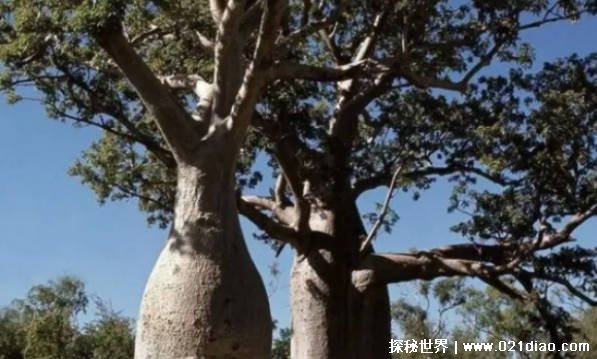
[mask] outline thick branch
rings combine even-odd
[[[285,205],[281,205],[270,198],[266,197],[247,195],[249,196],[242,196],[242,200],[248,204],[261,211],[268,211],[272,213],[278,222],[286,226],[292,227],[296,220],[296,216],[292,207]]]
[[[282,206],[287,206],[289,202],[284,193],[287,185],[294,198],[294,204],[295,216],[292,226],[304,234],[308,229],[308,225],[310,205],[305,198],[304,189],[304,183],[305,179],[300,171],[301,167],[299,154],[307,148],[290,128],[288,124],[290,120],[287,111],[283,107],[278,114],[276,121],[266,120],[256,112],[253,117],[253,125],[266,136],[271,144],[272,155],[278,163],[282,172],[278,178],[275,189],[276,203]]]
[[[238,31],[245,6],[245,1],[237,0],[229,0],[227,6],[223,10],[221,4],[225,1],[221,0],[210,0],[212,12],[218,28],[216,36],[215,55],[215,66],[213,82],[214,86],[214,102],[213,106],[214,112],[221,120],[228,116],[235,97],[242,82],[243,73],[245,66],[242,53],[245,42],[246,36]]]
[[[415,253],[393,253],[371,254],[364,258],[361,265],[354,271],[353,280],[362,287],[377,283],[389,283],[407,281],[415,279],[432,279],[443,276],[473,276],[481,278],[489,278],[516,272],[521,256],[527,256],[535,252],[550,249],[571,240],[572,231],[597,213],[597,203],[587,210],[576,215],[557,232],[542,235],[538,240],[517,243],[510,241],[502,245],[459,244]]]
[[[226,0],[209,0],[210,11],[212,16],[212,18],[216,24],[219,24],[221,20],[226,7]]]
[[[283,174],[279,174],[277,178],[274,190],[275,200],[276,205],[279,206],[284,206],[289,204],[289,200],[287,199],[285,194],[287,185],[287,181],[285,175]]]
[[[241,24],[240,26],[241,32],[245,33],[249,33],[253,31],[260,26],[260,20],[263,13],[264,4],[264,0],[254,0],[253,4],[249,7],[243,16],[241,20]]]
[[[292,228],[276,221],[272,218],[260,211],[260,206],[253,203],[251,203],[252,198],[239,198],[238,207],[240,214],[247,218],[256,225],[269,236],[278,240],[289,243],[295,247],[299,244],[300,237],[298,233]]]
[[[511,298],[517,300],[525,301],[530,299],[528,295],[524,293],[510,285],[507,284],[496,277],[490,277],[488,278],[481,278],[485,283],[489,285]]]
[[[287,185],[294,196],[301,196],[303,187],[303,178],[299,172],[301,165],[297,156],[302,152],[306,150],[306,147],[288,125],[289,120],[289,116],[284,108],[279,112],[275,122],[271,119],[267,120],[258,113],[254,113],[252,121],[253,126],[266,136],[270,143],[274,157],[280,166],[282,173],[283,184],[278,184],[276,193],[280,200],[284,199],[283,193]]]
[[[178,101],[158,79],[137,53],[133,49],[122,32],[118,31],[105,32],[97,38],[99,43],[116,63],[133,86],[149,111],[155,118],[162,133],[177,160],[182,160],[189,156],[200,138],[196,124]]]
[[[495,279],[506,273],[498,270],[492,265],[478,261],[448,258],[442,257],[429,252],[409,253],[392,253],[370,254],[364,259],[359,267],[353,271],[353,282],[358,289],[363,290],[372,285],[384,285],[390,283],[397,283],[419,279],[430,280],[440,277],[463,276],[475,277],[487,280]]]
[[[245,74],[244,79],[233,105],[230,115],[231,124],[233,131],[233,135],[238,142],[243,138],[247,128],[249,126],[255,105],[261,94],[261,92],[266,85],[268,80],[264,73],[273,65],[273,49],[278,32],[281,19],[287,5],[287,0],[268,0],[266,2],[254,55],[251,63]]]
[[[212,97],[212,85],[206,81],[199,75],[195,74],[191,75],[175,74],[176,75],[160,76],[159,78],[163,83],[167,84],[170,88],[175,89],[185,90],[194,92],[198,98],[203,99]]]

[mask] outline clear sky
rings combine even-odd
[[[90,292],[110,301],[115,309],[128,316],[136,317],[145,281],[166,237],[166,232],[147,225],[143,214],[137,211],[135,201],[110,203],[103,206],[97,205],[93,192],[65,173],[73,161],[99,133],[89,128],[80,129],[47,119],[39,103],[25,102],[12,106],[0,101],[0,308],[15,298],[24,296],[30,287],[61,275],[73,274],[85,281]],[[418,202],[413,202],[403,195],[397,195],[394,200],[395,207],[401,218],[392,234],[381,236],[376,244],[379,250],[403,251],[414,247],[426,248],[462,240],[447,230],[459,217],[446,214],[450,186],[444,182],[438,182],[432,189],[426,192]],[[597,18],[585,18],[575,24],[558,24],[527,32],[523,38],[535,45],[537,64],[575,52],[584,55],[597,50]],[[289,325],[288,282],[291,254],[287,248],[277,260],[268,247],[252,239],[251,234],[256,228],[243,219],[243,229],[253,257],[268,287],[273,317],[279,320],[281,326]],[[592,220],[577,232],[585,244],[597,245],[597,221]],[[370,211],[375,200],[380,202],[383,191],[378,190],[364,195],[358,203],[364,211]],[[269,268],[276,261],[281,272],[277,278],[271,277]],[[391,296],[405,295],[393,286]],[[504,67],[494,66],[487,71],[500,71]]]

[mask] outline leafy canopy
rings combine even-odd
[[[73,277],[60,277],[49,283],[32,287],[25,298],[16,300],[10,306],[0,309],[0,358],[5,359],[49,358],[62,359],[129,359],[133,357],[134,339],[131,319],[119,315],[98,298],[94,298],[96,305],[96,315],[94,319],[84,324],[79,324],[78,315],[88,309],[90,297],[85,290],[83,282]]]

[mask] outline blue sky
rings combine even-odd
[[[47,119],[39,103],[25,102],[12,106],[0,99],[0,229],[0,306],[6,305],[15,298],[24,296],[31,286],[65,274],[76,275],[85,281],[90,292],[110,301],[115,309],[130,317],[136,317],[145,281],[166,237],[166,232],[147,225],[143,214],[138,212],[134,201],[111,203],[99,207],[92,191],[65,173],[73,161],[99,133],[89,128],[80,129]],[[401,218],[391,236],[383,235],[378,239],[377,246],[380,250],[404,251],[414,247],[425,248],[463,240],[447,230],[458,219],[457,215],[447,215],[446,209],[450,188],[448,184],[440,181],[417,202],[413,202],[404,195],[398,194],[393,203]],[[576,52],[583,55],[596,50],[597,20],[585,18],[576,24],[557,24],[527,32],[523,39],[535,45],[537,64]],[[277,260],[268,247],[253,240],[251,234],[256,228],[243,219],[243,229],[252,254],[268,288],[273,316],[284,326],[289,324],[288,283],[291,255],[287,248]],[[592,220],[577,232],[585,244],[597,245],[597,221]],[[378,190],[366,194],[358,202],[364,212],[370,210],[375,201],[380,201],[384,191]],[[273,279],[268,268],[275,262],[279,265],[280,275]],[[393,298],[403,294],[395,286],[391,289]],[[500,72],[504,67],[494,66],[487,71]]]

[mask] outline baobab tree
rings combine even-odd
[[[254,106],[268,80],[264,74],[273,64],[273,48],[279,32],[279,24],[286,7],[285,1],[269,1],[252,5],[244,1],[197,3],[192,1],[182,2],[176,8],[165,2],[122,1],[3,1],[0,5],[2,16],[0,41],[4,88],[14,100],[13,86],[34,83],[51,116],[97,126],[114,135],[140,139],[140,144],[156,158],[169,163],[168,171],[176,178],[172,225],[169,237],[148,281],[144,295],[136,335],[136,358],[208,357],[213,358],[268,358],[271,344],[271,321],[265,289],[244,243],[236,211],[234,172],[237,157],[250,121]],[[170,53],[168,61],[163,55],[175,49],[158,48],[152,40],[165,37],[156,23],[184,23],[189,36],[195,36],[196,20],[206,16],[207,11],[215,24],[215,39],[209,55],[199,53],[201,42],[184,46],[198,54],[187,62]],[[200,102],[172,92],[168,86],[170,73],[198,67],[207,58],[211,59],[211,80],[197,85]],[[160,139],[148,129],[159,127]],[[179,14],[194,12],[185,22]],[[179,32],[176,27],[167,31]],[[127,158],[134,163],[139,159]]]
[[[589,281],[594,274],[593,251],[563,246],[573,241],[573,231],[595,214],[595,59],[574,57],[552,64],[536,75],[514,72],[508,77],[482,78],[482,71],[495,60],[524,66],[532,62],[531,46],[520,41],[521,32],[558,21],[577,20],[596,9],[593,1],[529,1],[469,2],[431,1],[227,1],[52,2],[20,1],[3,4],[2,44],[3,88],[16,101],[18,85],[35,84],[51,116],[102,128],[103,135],[72,168],[104,200],[136,197],[151,221],[165,226],[172,222],[170,239],[148,283],[138,327],[137,356],[266,357],[271,334],[265,294],[242,241],[236,210],[256,224],[280,248],[287,244],[296,251],[291,279],[292,358],[387,358],[390,321],[387,283],[450,276],[477,277],[516,298],[534,301],[557,339],[559,335],[551,307],[541,290],[543,282],[556,282],[588,300],[588,296],[569,282],[570,275]],[[396,188],[422,190],[432,186],[436,176],[447,176],[455,183],[451,208],[470,213],[470,220],[454,226],[469,242],[410,253],[374,253],[372,244],[380,228],[392,225],[391,199]],[[355,202],[363,192],[387,185],[388,194],[368,231]],[[267,154],[276,178],[269,194],[243,194],[263,177],[251,167],[259,153]],[[519,286],[503,279],[508,276],[517,279]]]

